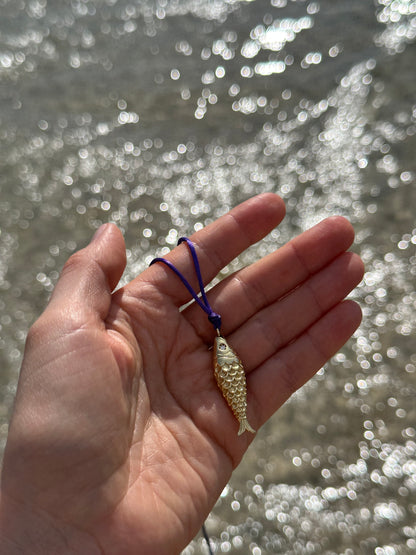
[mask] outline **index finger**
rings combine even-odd
[[[225,266],[248,247],[260,240],[279,224],[285,214],[284,202],[279,196],[272,193],[264,193],[251,198],[234,208],[229,212],[190,237],[195,246],[204,283],[209,283],[218,273]],[[154,264],[123,288],[132,295],[139,294],[140,288],[144,281],[153,285],[163,294],[170,298],[173,303],[180,306],[191,300],[191,296],[180,280],[164,264]],[[169,261],[183,273],[193,287],[198,291],[198,286],[192,259],[186,246],[180,245],[171,251],[165,258]]]

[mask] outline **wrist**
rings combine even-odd
[[[47,514],[36,512],[14,501],[2,494],[0,498],[0,554],[15,555],[102,555],[102,551],[92,537],[85,532],[76,529],[65,523],[57,522]]]

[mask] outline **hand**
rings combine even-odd
[[[195,302],[179,313],[178,308],[191,299],[185,287],[169,268],[155,263],[130,283],[113,293],[125,267],[125,248],[121,232],[111,223],[101,227],[89,245],[68,259],[47,308],[29,332],[5,454],[2,481],[0,545],[9,553],[52,554],[177,554],[194,537],[253,438],[249,432],[237,437],[238,423],[214,382],[212,363],[213,328]],[[247,376],[249,422],[257,429],[344,344],[359,324],[362,312],[354,302],[343,300],[362,278],[363,266],[358,256],[346,251],[353,241],[353,228],[344,218],[334,217],[324,221],[265,258],[229,276],[209,291],[210,304],[223,318],[222,332],[244,363]],[[247,201],[192,236],[206,283],[243,250],[266,235],[284,217],[284,202],[274,194],[262,194]],[[167,256],[197,288],[195,274],[188,248],[181,244]]]

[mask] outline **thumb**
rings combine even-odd
[[[63,267],[61,274],[50,299],[49,307],[63,310],[76,307],[76,310],[87,310],[97,313],[102,320],[107,316],[111,300],[111,293],[118,283],[124,270],[126,262],[126,254],[124,240],[120,230],[112,223],[101,225],[88,245],[71,256]]]

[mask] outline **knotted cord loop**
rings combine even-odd
[[[181,280],[184,285],[197,303],[208,315],[208,319],[215,329],[218,335],[220,335],[221,317],[218,313],[214,312],[210,305],[206,295],[197,254],[193,243],[186,237],[181,237],[178,241],[178,245],[185,241],[191,253],[198,281],[202,299],[201,299],[185,277],[171,262],[162,257],[158,257],[152,260],[150,264],[151,265],[157,262],[161,262],[168,266]],[[202,532],[207,544],[210,555],[214,555],[210,543],[209,537],[204,523],[202,527]]]
[[[208,315],[208,319],[218,333],[221,326],[221,317],[218,313],[214,312],[210,305],[206,295],[198,259],[194,244],[186,237],[181,237],[178,241],[178,245],[185,241],[190,251],[198,281],[202,298],[200,298],[197,292],[193,288],[183,274],[169,261],[162,257],[158,257],[152,260],[150,264],[151,265],[157,262],[161,262],[168,266],[181,280],[184,285],[202,310]]]

